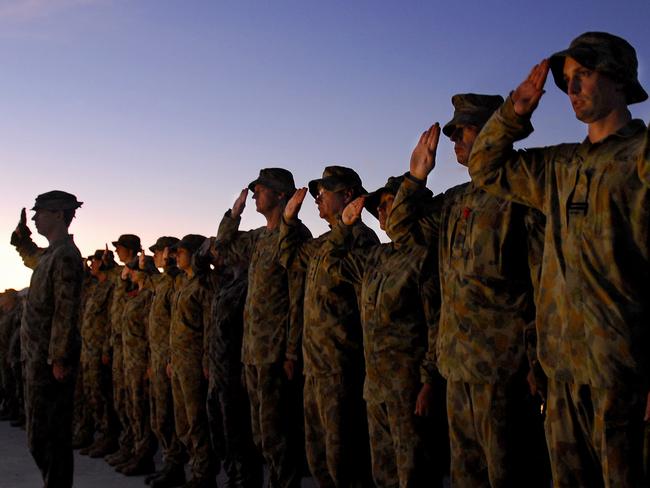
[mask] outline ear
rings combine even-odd
[[[344,199],[345,205],[349,204],[351,202],[355,199],[355,194],[354,189],[349,188],[345,190],[344,195]]]

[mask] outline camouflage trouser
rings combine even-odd
[[[191,469],[193,478],[205,478],[214,476],[218,470],[210,443],[208,422],[206,409],[207,383],[203,373],[200,354],[197,358],[187,354],[172,355],[172,389],[176,430],[177,434],[189,453]]]
[[[101,353],[98,351],[87,351],[82,350],[81,361],[81,369],[83,373],[83,390],[88,409],[93,420],[96,430],[100,432],[103,436],[109,438],[115,435],[114,431],[115,427],[114,413],[112,410],[112,396],[110,390],[111,386],[110,379],[110,373],[101,361]]]
[[[3,407],[10,413],[15,413],[18,406],[15,394],[16,390],[16,380],[7,355],[0,355],[0,384],[4,401]]]
[[[149,411],[149,382],[145,378],[147,363],[147,356],[134,354],[130,350],[124,349],[125,357],[124,363],[125,367],[125,384],[128,397],[127,408],[127,413],[133,436],[134,456],[137,460],[151,457],[156,453],[157,443],[151,427]]]
[[[165,464],[176,465],[184,464],[186,460],[186,452],[176,433],[173,404],[171,380],[167,376],[166,369],[167,363],[163,360],[157,360],[153,357],[151,362],[150,397],[151,427],[157,438],[162,450],[163,457]]]
[[[76,380],[76,367],[63,383],[54,379],[51,366],[43,362],[24,362],[23,368],[25,382],[25,391],[26,429],[29,449],[42,475],[45,487],[67,488],[72,486],[73,482],[72,421],[74,391]]]
[[[210,372],[210,385],[208,393],[208,413],[213,441],[213,446],[222,450],[224,459],[224,468],[228,478],[228,487],[255,488],[260,488],[263,482],[262,469],[262,459],[255,449],[251,429],[249,403],[245,388],[241,381],[241,376],[234,378],[221,378],[219,384],[215,384],[213,372]]]
[[[447,402],[451,455],[451,486],[493,487],[506,487],[537,486],[545,477],[539,472],[544,467],[536,466],[534,457],[529,456],[530,448],[543,442],[543,435],[536,424],[541,422],[541,416],[531,411],[527,386],[524,379],[518,376],[509,382],[494,384],[475,384],[449,380],[447,387]]]
[[[125,451],[133,451],[133,434],[128,417],[128,396],[126,390],[124,368],[123,350],[121,341],[121,337],[117,337],[113,344],[112,361],[113,399],[113,405],[119,421],[121,425],[121,431],[119,437],[119,442],[120,450]]]
[[[549,379],[547,418],[545,424],[553,477],[553,483],[556,488],[581,487],[634,487],[643,486],[643,475],[642,458],[644,427],[643,418],[647,392],[631,389],[606,390],[583,385],[564,383]]]
[[[291,392],[291,387],[280,363],[257,365],[245,365],[245,377],[250,402],[251,422],[254,443],[263,456],[269,469],[270,483],[271,488],[296,488],[300,486],[302,461],[299,454],[297,428],[292,423],[303,421],[292,414],[296,411],[295,405],[290,404],[295,400]]]
[[[446,451],[446,427],[436,429],[436,421],[432,418],[419,417],[414,414],[416,400],[420,385],[418,380],[417,385],[399,385],[382,395],[385,401],[380,403],[368,401],[367,406],[373,477],[376,487],[396,487],[407,488],[440,486],[445,468],[439,464],[448,462]],[[435,414],[445,409],[440,392],[439,399],[432,407]],[[437,451],[434,459],[433,443],[441,439],[442,449]],[[446,420],[442,414],[441,424]]]
[[[365,407],[362,396],[363,385],[361,375],[350,375],[336,374],[325,376],[306,376],[304,390],[305,442],[308,463],[311,473],[321,488],[357,485],[367,485],[370,480],[370,459],[368,435]]]
[[[73,429],[73,438],[92,439],[95,431],[94,426],[94,421],[88,400],[85,395],[86,373],[80,361],[80,366],[78,370],[74,396]]]

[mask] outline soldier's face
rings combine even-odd
[[[47,237],[51,233],[53,229],[57,227],[63,218],[63,211],[55,211],[43,209],[36,209],[32,218],[38,233]]]
[[[345,192],[338,192],[330,191],[324,188],[320,187],[317,195],[315,201],[319,211],[319,216],[330,223],[338,217],[348,203]]]
[[[178,268],[185,271],[191,268],[191,253],[186,248],[179,247],[176,252],[176,259]]]
[[[164,250],[158,249],[156,249],[153,254],[153,258],[155,266],[158,268],[164,268],[165,264],[164,254]]]
[[[263,185],[257,184],[254,188],[253,198],[256,203],[256,211],[264,215],[265,215],[277,207],[281,200],[279,193]]]
[[[386,220],[392,208],[393,203],[395,196],[389,193],[383,193],[380,198],[380,201],[377,208],[380,228],[385,231]]]
[[[566,57],[563,70],[564,79],[567,84],[567,92],[577,119],[585,123],[592,123],[604,118],[621,105],[625,106],[625,98],[621,84],[616,82],[608,76],[585,67],[572,58]]]
[[[134,255],[133,251],[119,244],[115,246],[116,252],[120,261],[123,263],[126,263],[131,260],[134,256]]]
[[[456,126],[450,137],[451,141],[454,142],[454,149],[458,163],[467,167],[469,158],[474,142],[476,139],[479,132],[479,128],[472,126],[462,126]]]
[[[97,277],[100,271],[100,268],[102,264],[101,260],[96,259],[92,259],[91,261],[90,270],[92,275]]]

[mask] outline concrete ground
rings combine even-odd
[[[41,476],[27,448],[26,434],[23,430],[11,427],[7,421],[1,421],[0,426],[0,488],[36,488],[42,486]],[[145,488],[144,476],[134,477],[127,477],[118,473],[102,459],[94,459],[80,455],[75,450],[75,475],[74,486],[80,488],[111,488],[115,487],[124,488]],[[302,488],[316,488],[315,484],[311,478],[303,478]],[[222,471],[218,478],[219,486],[225,486],[226,479]],[[160,468],[160,456],[155,460]]]

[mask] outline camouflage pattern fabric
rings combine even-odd
[[[641,156],[638,160],[638,173],[641,180],[646,186],[650,186],[650,122],[646,131],[646,132],[644,145]]]
[[[476,141],[469,165],[472,177],[477,184],[498,195],[542,210],[547,220],[543,262],[538,297],[538,357],[550,381],[619,391],[624,384],[631,392],[648,391],[649,363],[647,348],[650,333],[646,325],[650,317],[650,306],[645,291],[650,268],[650,214],[650,189],[639,179],[638,164],[647,132],[644,123],[636,119],[597,144],[591,144],[587,138],[581,144],[566,144],[545,148],[514,151],[511,144],[533,132],[530,120],[515,114],[512,102],[509,98],[486,125]],[[590,440],[585,448],[597,451],[601,446]],[[583,430],[582,437],[592,440],[590,430]],[[606,473],[606,466],[602,464],[593,468]],[[563,485],[564,479],[554,478],[554,484]],[[630,404],[630,420],[635,413]],[[555,401],[549,393],[549,405]]]
[[[167,365],[171,360],[169,348],[170,338],[171,310],[175,291],[175,284],[179,276],[180,271],[176,267],[166,268],[163,274],[152,276],[154,284],[154,295],[149,314],[149,352],[150,356],[149,365],[151,374],[150,379],[150,406],[151,426],[161,447],[165,464],[177,465],[183,464],[186,456],[184,448],[176,433],[173,408],[173,402],[170,377],[168,378],[166,370]]]
[[[203,372],[207,364],[204,358],[206,330],[211,320],[211,309],[212,293],[207,284],[205,276],[195,275],[190,278],[185,277],[180,280],[172,308],[170,332],[170,347],[172,371],[172,389],[176,432],[189,454],[193,478],[201,479],[215,475],[218,469],[215,465],[215,457],[210,445],[209,430],[206,409],[207,383]]]
[[[82,283],[84,275],[81,256],[70,235],[40,250],[28,236],[20,239],[14,234],[11,239],[24,261],[34,266],[21,324],[22,359],[24,366],[26,427],[29,449],[40,470],[46,486],[72,487],[73,469],[73,455],[71,446],[73,397],[80,351],[79,316]],[[52,374],[52,362],[57,362],[72,369],[65,381],[59,383]]]
[[[18,299],[12,311],[5,312],[0,310],[0,389],[4,398],[4,402],[3,406],[9,411],[15,413],[19,407],[18,399],[15,394],[16,392],[18,378],[16,378],[11,362],[11,346],[12,338],[20,328],[22,309],[21,303]]]
[[[649,486],[643,481],[643,448],[644,424],[642,420],[646,397],[646,391],[627,389],[603,389],[572,383],[566,383],[550,380],[549,385],[549,397],[546,424],[546,434],[551,460],[554,486],[558,488],[581,487],[616,487]]]
[[[150,457],[155,453],[157,445],[151,427],[149,407],[149,382],[146,376],[149,362],[148,325],[150,305],[153,299],[153,293],[151,281],[146,279],[144,288],[129,293],[123,309],[122,322],[122,335],[126,392],[129,399],[127,414],[133,435],[134,451],[134,457],[138,460]]]

